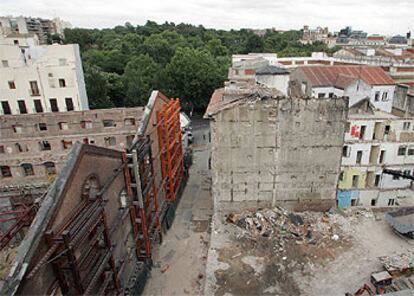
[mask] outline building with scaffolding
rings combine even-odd
[[[138,124],[136,135],[127,148],[123,151],[79,143],[74,144],[65,164],[56,179],[42,198],[27,207],[39,207],[36,216],[19,248],[12,270],[3,288],[3,294],[72,294],[99,295],[114,294],[137,295],[142,290],[151,267],[153,246],[162,239],[162,229],[168,229],[171,224],[176,206],[184,186],[187,174],[184,164],[184,155],[181,138],[179,100],[168,99],[158,91],[154,91],[140,118],[136,118]],[[22,228],[28,223],[28,214],[15,215],[15,224],[9,229]],[[3,242],[12,238],[2,233]]]

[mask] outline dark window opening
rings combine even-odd
[[[8,81],[9,88],[12,89],[16,89],[15,82],[13,81]]]
[[[352,186],[354,187],[358,187],[359,180],[359,176],[358,175],[354,175],[352,178]]]
[[[398,156],[404,156],[406,155],[407,147],[405,146],[400,146],[398,149]]]
[[[59,79],[59,85],[61,88],[66,87],[66,84],[65,79],[61,79],[63,78]]]
[[[374,183],[375,187],[378,187],[380,183],[381,177],[380,173],[379,175],[378,173],[376,176],[375,174],[375,179]]]
[[[357,155],[356,162],[357,164],[361,164],[363,153],[363,151],[357,151]]]
[[[51,150],[51,146],[49,142],[45,140],[41,141],[39,143],[41,151],[46,151]]]
[[[381,150],[379,159],[379,163],[382,164],[384,162],[385,154],[386,151],[385,150]]]
[[[372,199],[371,202],[371,206],[376,206],[376,199]]]
[[[12,177],[12,175],[11,170],[9,166],[0,166],[0,171],[1,175],[3,178]]]
[[[344,147],[343,145],[342,156],[345,157],[349,157],[350,153],[350,147],[349,147],[345,145]]]
[[[7,101],[3,101],[1,102],[4,115],[11,115],[12,113],[11,114],[11,109],[9,103]]]
[[[67,111],[73,111],[74,109],[73,101],[72,98],[65,98],[66,107]]]
[[[389,135],[390,131],[390,125],[386,125],[384,129],[384,135]]]
[[[334,93],[329,93],[329,98],[333,98],[334,97]]]
[[[318,98],[324,98],[325,97],[325,93],[319,93],[318,96]]]
[[[73,141],[70,141],[62,140],[62,145],[63,149],[67,149],[71,148],[73,143],[71,142]]]
[[[44,165],[46,172],[47,175],[55,175],[56,173],[56,168],[54,163],[49,161],[50,162],[45,162]]]
[[[359,139],[364,139],[365,134],[366,130],[366,126],[364,125],[362,125],[360,129],[360,135]]]
[[[21,165],[23,172],[24,176],[30,176],[34,175],[34,173],[33,166],[30,164],[26,163]]]
[[[38,123],[37,126],[38,126],[38,130],[41,131],[46,131],[47,129],[47,124],[45,123]]]
[[[103,120],[103,126],[106,127],[115,127],[116,125],[115,121],[113,120],[106,119],[108,120]]]
[[[4,145],[0,145],[0,154],[4,154],[5,153],[5,149]]]
[[[18,105],[20,113],[21,114],[27,114],[27,110],[26,105],[24,100],[18,100]]]
[[[106,147],[107,146],[112,146],[116,145],[116,138],[114,137],[105,137],[104,139]]]
[[[57,104],[57,99],[49,99],[51,108],[52,113],[53,112],[59,112],[58,103]]]
[[[38,86],[37,81],[30,81],[30,85],[31,93],[32,96],[40,96],[40,92]]]
[[[41,101],[42,100],[34,100],[34,104],[36,113],[43,113],[43,107]]]
[[[394,206],[395,204],[395,199],[389,199],[388,202],[388,206]]]

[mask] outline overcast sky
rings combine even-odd
[[[182,22],[222,29],[255,28],[299,29],[305,24],[316,26],[328,26],[331,31],[335,31],[347,25],[351,25],[355,29],[361,29],[371,33],[394,34],[405,34],[409,29],[414,30],[414,0],[348,0],[344,1],[330,0],[168,0],[73,0],[0,0],[0,15],[15,15],[36,16],[50,18],[57,16],[72,23],[76,27],[101,28],[124,24],[127,20],[134,25],[143,24],[148,20],[153,20],[159,23],[167,21],[178,23]]]

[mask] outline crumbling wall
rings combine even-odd
[[[306,206],[327,207],[334,204],[336,187],[340,164],[344,130],[347,114],[347,101],[343,99],[319,99],[279,98],[243,102],[217,113],[211,125],[212,141],[212,160],[213,192],[216,201],[221,202],[272,205],[283,203],[291,203]]]

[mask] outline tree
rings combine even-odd
[[[126,94],[125,105],[130,107],[137,106],[144,106],[147,102],[152,90],[157,88],[159,79],[158,80],[160,69],[159,65],[147,54],[143,55],[142,54],[132,58],[126,66],[123,76],[124,86],[126,90]]]
[[[209,41],[206,46],[209,51],[212,55],[216,57],[221,56],[227,56],[229,53],[226,47],[222,45],[222,43],[220,39],[214,38]]]
[[[165,72],[165,76],[167,80],[167,91],[170,96],[180,97],[184,106],[193,106],[196,108],[202,108],[206,106],[214,89],[220,86],[225,78],[224,73],[222,69],[223,65],[220,65],[211,54],[211,53],[205,50],[186,48],[178,48],[170,63],[166,67]]]
[[[246,53],[259,53],[263,52],[264,46],[264,45],[263,41],[261,37],[252,33],[248,38],[246,42],[245,54]]]
[[[89,105],[91,109],[109,108],[114,107],[113,103],[109,100],[108,91],[109,87],[108,82],[103,72],[100,71],[98,67],[85,65],[85,82],[88,96],[89,100]]]

